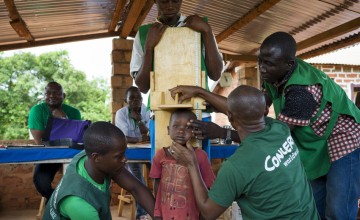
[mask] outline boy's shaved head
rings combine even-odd
[[[104,122],[100,121],[101,122],[96,122],[90,125],[88,129],[85,131],[84,138],[85,152],[86,150],[87,155],[91,155],[93,153],[106,154],[107,152],[115,147],[114,140],[119,138],[125,142],[126,138],[122,131],[119,128],[112,124],[108,122]]]
[[[261,119],[264,115],[266,104],[265,98],[262,92],[256,88],[249,86],[245,85],[241,85],[231,92],[228,98],[227,103],[228,109],[233,115],[237,119],[244,121],[255,121]]]

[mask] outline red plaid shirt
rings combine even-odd
[[[354,118],[346,115],[339,115],[336,124],[331,133],[327,141],[328,145],[328,149],[331,162],[335,161],[350,153],[360,147],[360,124],[355,122]],[[286,123],[295,125],[300,126],[310,126],[313,130],[316,135],[321,136],[323,135],[327,127],[330,117],[332,110],[331,104],[328,103],[315,122],[310,125],[310,121],[310,119],[305,119],[297,117],[290,117],[285,115],[281,113],[278,115],[278,119]],[[312,94],[313,98],[316,102],[316,107],[313,112],[311,117],[315,116],[319,110],[321,102],[322,96],[322,89],[321,85],[313,85],[311,86],[305,86],[307,91]],[[285,92],[285,99],[286,97],[286,90]]]

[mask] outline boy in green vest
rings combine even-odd
[[[117,183],[122,187],[131,192],[151,215],[153,214],[154,200],[150,191],[133,176],[125,167],[127,161],[125,155],[127,144],[126,138],[120,129],[108,122],[94,122],[86,131],[84,135],[84,142],[85,150],[75,156],[67,169],[65,174],[56,188],[45,208],[43,219],[90,219],[94,220],[99,219],[104,220],[111,219],[110,204],[110,189],[109,189],[111,178],[115,178]]]

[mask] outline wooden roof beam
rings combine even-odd
[[[145,4],[136,21],[130,34],[130,36],[135,36],[135,35],[138,30],[139,26],[141,26],[141,25],[150,11],[154,4],[154,0],[147,0]]]
[[[360,17],[343,24],[331,29],[314,36],[298,43],[297,44],[297,50],[299,51],[306,48],[310,47],[323,42],[337,37],[357,29],[360,27]]]
[[[236,21],[230,26],[216,36],[216,40],[218,44],[220,42],[222,41],[232,34],[240,29],[249,23],[263,13],[276,4],[282,0],[265,0],[262,2],[239,19]]]
[[[223,54],[223,59],[226,61],[231,61],[248,62],[256,62],[258,61],[258,57],[254,55],[235,55],[227,54]]]
[[[78,41],[89,40],[103,38],[109,37],[113,37],[118,36],[114,33],[104,32],[106,33],[98,33],[85,35],[75,36],[69,36],[51,39],[47,39],[43,40],[39,39],[36,41],[32,41],[19,43],[9,44],[0,45],[0,51],[12,50],[16,49],[20,49],[33,47],[49,45],[64,43]]]
[[[331,44],[326,45],[314,50],[306,52],[297,56],[298,57],[302,59],[307,59],[325,54],[336,50],[350,46],[356,44],[360,42],[360,33],[359,33],[352,35],[342,40],[335,42]]]
[[[25,22],[20,15],[13,0],[4,0],[4,2],[6,6],[9,13],[9,17],[11,21],[9,22],[13,29],[15,30],[19,37],[23,37],[24,38],[28,41],[34,41],[34,38],[28,28]]]
[[[127,11],[125,19],[123,21],[123,25],[120,31],[120,36],[121,38],[125,38],[128,37],[134,26],[144,6],[146,2],[147,1],[141,0],[134,0],[129,3],[129,7],[130,7]]]
[[[126,1],[127,0],[117,0],[114,13],[111,20],[108,30],[110,32],[115,32],[116,27],[118,22],[120,19],[121,13],[125,5]]]

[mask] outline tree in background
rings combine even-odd
[[[79,109],[83,119],[94,121],[102,120],[107,121],[111,121],[109,98],[110,91],[109,87],[104,79],[88,80],[83,72],[75,69],[70,61],[67,51],[56,51],[42,54],[38,56],[30,53],[18,53],[8,57],[3,56],[0,52],[0,139],[29,139],[29,134],[27,124],[27,120],[29,111],[32,106],[43,101],[43,94],[46,84],[51,81],[57,81],[62,85],[66,94],[66,98],[64,102]]]

